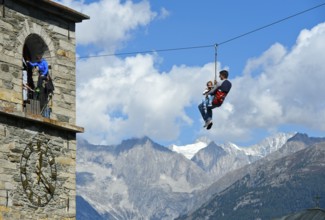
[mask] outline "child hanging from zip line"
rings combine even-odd
[[[205,111],[207,110],[207,107],[212,107],[213,95],[210,95],[208,94],[211,89],[213,88],[213,84],[212,81],[208,81],[206,84],[207,87],[206,88],[203,92],[204,98],[202,101],[203,106]]]
[[[212,89],[208,92],[207,91],[207,95],[213,96],[212,105],[211,107],[207,106],[205,111],[205,104],[201,103],[198,107],[203,119],[205,123],[204,127],[209,130],[212,126],[213,125],[212,118],[212,109],[216,108],[221,106],[223,102],[230,90],[232,86],[231,82],[228,79],[228,72],[227,70],[223,70],[219,72],[219,76],[220,80],[217,83],[215,79],[215,84]]]

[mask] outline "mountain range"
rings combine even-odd
[[[223,184],[219,181],[215,183],[212,191],[217,193],[198,209],[191,213],[178,218],[178,220],[187,219],[196,220],[207,219],[271,219],[280,217],[290,213],[297,212],[309,208],[315,207],[315,197],[325,197],[325,138],[308,138],[306,135],[298,134],[287,141],[285,145],[277,151],[269,155],[265,158],[238,170],[234,173],[230,173],[230,176],[236,174],[241,177],[224,190],[217,190],[216,185]],[[321,201],[319,205],[324,208],[325,202]],[[226,179],[230,177],[227,175],[222,178]]]
[[[316,177],[324,170],[325,156],[321,157],[324,152],[324,138],[311,138],[304,134],[288,134],[280,133],[266,139],[260,143],[250,147],[240,147],[232,143],[217,144],[206,139],[202,139],[193,144],[181,147],[174,145],[167,147],[161,146],[147,137],[125,140],[120,145],[108,146],[93,145],[84,140],[78,140],[77,147],[77,219],[174,219],[178,217],[182,219],[223,219],[236,219],[236,213],[240,215],[245,210],[249,213],[260,213],[246,219],[269,219],[266,209],[276,207],[274,203],[267,200],[285,193],[287,199],[295,200],[296,196],[295,191],[287,191],[290,187],[297,186],[311,186],[315,176],[317,184],[325,184],[325,179]],[[276,214],[281,215],[300,208],[305,208],[311,205],[312,197],[317,192],[325,196],[325,192],[316,187],[313,192],[308,188],[309,194],[303,190],[301,198],[308,196],[308,200],[280,209]],[[88,218],[90,213],[97,218]]]

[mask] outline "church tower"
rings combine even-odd
[[[76,44],[75,31],[76,24],[90,17],[50,0],[0,0],[0,6],[0,219],[76,219],[76,213],[76,134],[84,132],[83,128],[76,125],[76,59],[75,48]]]

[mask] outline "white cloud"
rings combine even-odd
[[[126,137],[142,136],[146,135],[157,140],[172,140],[178,137],[180,130],[180,124],[191,124],[193,119],[186,115],[184,108],[194,104],[196,105],[201,97],[201,93],[208,78],[201,75],[211,76],[206,69],[213,69],[212,64],[201,68],[175,67],[168,73],[160,73],[154,68],[155,60],[155,55],[138,55],[134,57],[129,57],[124,60],[115,59],[115,63],[110,62],[106,64],[102,61],[100,74],[83,82],[78,90],[78,123],[86,127],[86,135],[87,139],[96,143],[115,143]],[[93,75],[88,70],[80,69],[77,73]],[[81,64],[84,66],[95,64],[90,60]],[[96,59],[96,62],[100,63],[100,59]]]
[[[156,16],[166,16],[168,12],[164,10],[162,11],[163,15],[159,15],[155,12],[151,11],[149,1],[140,1],[136,3],[129,1],[122,2],[118,0],[102,0],[86,4],[82,1],[70,0],[62,0],[58,3],[71,7],[75,10],[90,16],[90,20],[85,20],[81,23],[77,25],[77,34],[78,44],[95,46],[100,49],[107,52],[113,52],[131,37],[131,33],[138,28],[147,26]]]
[[[166,8],[161,8],[160,12],[159,19],[165,19],[165,18],[169,17],[170,13]]]
[[[260,57],[256,58],[252,58],[248,60],[244,70],[244,75],[248,75],[246,74],[252,75],[253,72],[257,72],[269,67],[271,67],[276,64],[280,62],[286,54],[286,50],[285,49],[281,44],[277,43],[273,45],[272,44],[271,48],[264,52]]]

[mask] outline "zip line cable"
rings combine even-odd
[[[78,59],[91,58],[101,57],[114,56],[121,56],[128,55],[141,54],[148,53],[165,52],[172,51],[185,50],[198,49],[211,47],[215,45],[216,44],[211,44],[213,45],[196,46],[186,47],[177,48],[161,49],[151,50],[130,52],[118,53],[108,54],[88,56],[84,56],[78,57]]]
[[[317,8],[321,7],[325,5],[325,3],[323,3],[313,7],[297,13],[284,18],[271,23],[255,29],[224,41],[220,43],[216,44],[205,45],[175,48],[163,49],[152,50],[140,51],[131,52],[117,53],[110,54],[96,55],[91,56],[91,55],[87,56],[83,56],[77,57],[77,59],[94,58],[98,57],[119,56],[131,55],[147,53],[164,52],[174,51],[185,50],[199,49],[211,47],[215,47],[215,48],[220,45],[225,44],[256,32],[274,25],[285,21],[297,16],[313,10]]]
[[[286,20],[288,20],[292,18],[305,13],[309,11],[313,10],[317,8],[325,5],[325,3],[323,3],[319,5],[313,7],[300,12],[295,14],[279,20],[271,23],[267,25],[261,27],[245,33],[238,36],[222,42],[217,45],[220,45],[225,44],[229,42],[245,36],[253,33],[266,28],[282,22]]]

